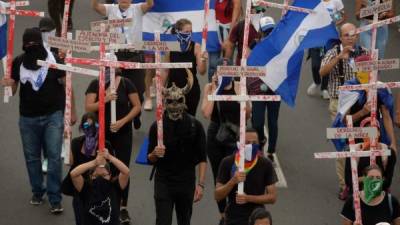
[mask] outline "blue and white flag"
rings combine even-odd
[[[154,31],[161,31],[161,40],[168,41],[175,41],[176,37],[170,33],[173,24],[180,19],[185,18],[192,21],[193,41],[201,43],[202,35],[204,12],[204,0],[154,0],[154,6],[150,11],[146,13],[143,19],[143,40],[154,40]],[[210,9],[208,21],[208,31],[207,50],[211,52],[220,51],[220,46],[218,38],[215,11],[215,0],[210,0]],[[144,0],[138,0],[134,2],[144,2]]]
[[[345,123],[344,118],[354,104],[364,105],[367,101],[367,96],[365,90],[354,90],[350,91],[340,91],[339,93],[338,112],[332,126],[334,128],[346,127]],[[383,88],[385,89],[378,89],[377,94],[378,102],[384,106],[388,109],[392,120],[394,119],[394,100],[390,89]],[[378,121],[381,128],[380,131],[380,142],[390,145],[391,143],[390,139],[388,135],[384,126],[383,119],[380,117],[378,117]],[[331,140],[335,147],[337,151],[343,151],[347,144],[346,139],[333,139]],[[355,78],[345,82],[344,85],[358,85],[361,83]]]
[[[5,15],[1,14],[0,15],[0,59],[4,58],[6,56],[7,50],[7,18]],[[0,8],[4,8],[9,5],[8,4],[4,2],[0,1]]]
[[[286,103],[291,106],[295,106],[295,101],[304,53],[304,49],[323,46],[331,39],[338,39],[338,34],[328,11],[321,0],[296,0],[292,5],[304,8],[313,9],[316,13],[311,14],[289,11],[279,23],[269,36],[255,47],[248,59],[248,66],[266,66],[267,76],[262,79],[271,89],[281,96]]]

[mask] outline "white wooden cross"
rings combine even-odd
[[[16,7],[19,6],[25,6],[30,3],[26,1],[20,2],[15,1],[17,0],[9,0],[9,7],[3,7],[3,4],[0,4],[0,14],[8,14],[9,16],[7,36],[7,46],[6,65],[5,78],[11,78],[12,66],[13,57],[14,53],[14,42],[15,22],[15,15],[21,16],[44,17],[44,12],[33,11],[23,10],[17,10]],[[4,102],[7,103],[9,102],[9,99],[12,95],[12,91],[10,86],[6,86],[4,90]]]
[[[156,37],[156,41],[145,41],[132,44],[111,44],[106,46],[100,42],[100,46],[92,46],[90,50],[96,50],[98,49],[105,52],[106,49],[111,50],[125,49],[144,50],[156,51],[156,63],[150,63],[128,62],[112,60],[102,58],[98,59],[82,58],[76,58],[72,57],[66,60],[67,63],[88,65],[104,67],[128,69],[156,69],[157,101],[157,108],[156,112],[158,128],[157,132],[158,136],[158,145],[163,146],[163,139],[162,118],[163,114],[162,95],[161,69],[192,68],[192,63],[161,63],[161,51],[180,51],[180,47],[178,43],[164,42],[159,41],[159,33]],[[96,33],[92,31],[90,32],[80,32],[80,35],[87,34],[97,38],[96,40],[103,40],[107,41],[107,37],[111,37],[115,39],[115,36],[111,35],[93,35]],[[87,39],[83,36],[81,36],[82,39]],[[95,41],[95,38],[91,39]]]
[[[392,1],[388,1],[380,4],[380,1],[375,1],[375,4],[372,6],[364,8],[360,11],[360,17],[362,18],[367,16],[374,15],[372,23],[363,27],[361,27],[350,33],[350,35],[353,35],[372,30],[371,44],[372,62],[366,63],[359,63],[360,70],[366,69],[370,71],[369,76],[369,85],[365,85],[362,87],[366,87],[371,90],[368,93],[368,101],[371,105],[371,126],[377,127],[377,96],[378,74],[378,70],[383,69],[394,69],[398,68],[398,59],[383,60],[379,61],[378,54],[378,49],[376,49],[377,32],[377,28],[395,22],[400,21],[400,16],[398,16],[381,21],[379,21],[379,13],[387,11],[392,8]],[[356,86],[344,87],[339,87],[339,90],[356,90],[352,88],[360,88],[361,84]],[[375,139],[371,139],[371,149],[376,150],[377,143]],[[375,160],[376,156],[372,153],[370,160],[371,160],[371,164],[375,164]],[[370,68],[365,68],[365,64],[370,65]],[[382,65],[386,63],[386,67]]]
[[[259,95],[251,96],[247,95],[246,81],[246,77],[255,77],[266,76],[264,67],[247,67],[248,42],[250,19],[252,0],[247,0],[246,9],[244,31],[243,49],[241,63],[241,67],[229,66],[218,67],[217,74],[221,76],[240,76],[240,95],[209,95],[208,98],[211,101],[240,101],[240,140],[239,151],[240,157],[238,169],[240,171],[244,171],[245,157],[244,158],[246,122],[246,101],[280,101],[280,96],[276,95]],[[254,1],[255,5],[260,5],[281,8],[285,8],[289,10],[300,11],[304,13],[312,13],[313,10],[290,6],[285,7],[280,4],[257,0]],[[238,184],[238,194],[244,194],[244,186],[243,182]]]
[[[314,153],[314,157],[317,159],[331,159],[346,158],[350,158],[351,162],[352,183],[355,214],[355,223],[362,224],[361,213],[359,187],[358,173],[357,158],[364,157],[369,157],[373,155],[377,156],[379,155],[383,156],[387,156],[391,154],[390,150],[382,150],[360,151],[356,151],[356,146],[354,138],[362,138],[369,137],[372,139],[376,139],[378,135],[378,131],[375,127],[363,128],[353,128],[352,116],[346,116],[347,124],[347,128],[328,128],[327,133],[327,137],[330,139],[337,139],[348,138],[350,151],[338,152],[328,152]]]

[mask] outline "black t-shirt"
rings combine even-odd
[[[194,81],[193,86],[198,86],[199,84],[197,77],[197,64],[196,57],[194,52],[195,48],[195,43],[191,41],[190,45],[189,50],[185,52],[171,52],[170,55],[170,62],[191,62],[192,64],[192,68],[190,68],[191,72],[192,72]],[[169,75],[168,78],[168,85],[172,85],[172,81],[173,82],[177,85],[177,87],[183,88],[187,83],[187,76],[186,69],[180,68],[176,69],[170,69]]]
[[[389,199],[387,193],[382,202],[377,205],[373,206],[367,205],[361,198],[360,201],[361,205],[362,223],[364,225],[375,225],[380,222],[387,222],[392,224],[393,220],[400,217],[400,213],[398,200],[391,194],[392,210],[392,214],[389,205]],[[343,207],[341,214],[343,217],[351,221],[355,221],[355,213],[353,203],[353,197],[349,197]]]
[[[211,121],[212,121],[219,124],[220,122],[220,116],[223,117],[223,122],[225,118],[225,120],[233,123],[239,126],[240,124],[240,104],[239,102],[229,101],[223,101],[219,102],[214,102],[214,105],[211,117]],[[236,95],[234,88],[234,84],[232,81],[232,88],[228,90],[224,90],[222,91],[222,95]],[[218,111],[217,104],[219,108],[219,113]]]
[[[364,102],[357,101],[350,109],[350,112],[348,112],[352,115],[363,109],[363,108],[366,103],[367,97],[366,99],[365,97]],[[360,127],[360,123],[366,118],[370,116],[370,114],[367,114],[358,120],[353,122],[355,123],[352,125],[355,127]],[[380,109],[383,104],[382,100],[378,97],[377,100],[377,109],[378,117],[381,111]]]
[[[259,157],[258,161],[252,170],[247,174],[245,183],[244,184],[244,192],[249,195],[264,195],[267,186],[277,183],[277,177],[271,161],[263,157]],[[256,207],[263,207],[265,206],[252,203],[248,203],[241,205],[236,204],[237,185],[229,194],[228,199],[228,204],[225,212],[226,214],[226,224],[228,225],[232,224],[239,225],[247,225],[249,216]],[[218,183],[225,184],[230,180],[233,175],[233,171],[234,159],[235,155],[233,154],[224,158],[221,163],[219,169],[217,180]]]
[[[83,205],[83,224],[88,225],[119,225],[120,223],[119,219],[120,209],[120,202],[122,190],[121,190],[118,180],[113,181],[109,181],[101,188],[103,192],[94,189],[92,184],[89,183],[89,181],[85,181],[84,185],[79,195]]]
[[[31,83],[28,81],[24,84],[20,83],[20,100],[19,107],[21,116],[30,117],[34,117],[46,115],[53,113],[60,110],[64,110],[65,102],[65,89],[60,78],[65,77],[65,72],[60,70],[49,68],[48,73],[44,82],[41,87],[38,91],[33,90]],[[24,54],[21,54],[14,59],[12,67],[12,79],[16,82],[20,82],[20,68],[22,64]],[[56,58],[57,62],[60,63],[60,61]]]
[[[116,101],[116,116],[117,120],[121,119],[127,115],[130,111],[132,107],[130,102],[129,95],[132,94],[137,93],[136,87],[134,85],[129,79],[122,77],[117,89],[117,95],[118,97]],[[105,114],[106,132],[108,133],[110,132],[111,116],[111,102],[107,102],[105,106]],[[92,93],[97,95],[96,100],[97,102],[98,100],[99,83],[98,78],[92,81],[87,89],[86,94]],[[132,123],[126,123],[117,133],[127,132],[132,130]],[[106,89],[109,87],[110,83],[106,83]]]
[[[377,156],[376,159],[376,164],[380,167],[383,172],[384,181],[383,184],[383,190],[388,190],[390,187],[392,182],[393,174],[396,162],[396,154],[394,150],[390,149],[392,155],[388,156],[386,167],[385,167],[381,156]],[[348,186],[351,194],[352,192],[352,181],[351,162],[349,158],[346,159],[345,168],[345,178],[346,186]],[[359,177],[363,176],[364,169],[368,167],[370,164],[370,158],[368,157],[361,157],[358,161],[357,168],[358,166],[358,175]],[[363,186],[361,182],[360,183],[360,190],[361,190]]]
[[[206,162],[206,146],[205,133],[203,127],[200,122],[193,117],[186,113],[185,113],[182,120],[174,121],[170,120],[165,114],[163,123],[164,133],[164,144],[166,148],[164,158],[159,158],[156,164],[157,168],[155,176],[157,180],[161,181],[176,182],[195,182],[195,166],[201,162]],[[151,127],[149,133],[149,139],[148,154],[152,152],[157,145],[157,125],[155,121]]]

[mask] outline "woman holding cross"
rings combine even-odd
[[[400,225],[400,207],[397,198],[388,193],[383,190],[383,182],[384,182],[382,170],[376,165],[371,165],[365,169],[363,183],[363,191],[360,192],[360,197],[362,220],[362,225],[376,225],[378,223],[383,222],[387,222],[393,225]],[[342,210],[341,215],[343,219],[342,222],[343,225],[361,225],[361,224],[355,222],[355,212],[353,204],[353,197],[350,197],[346,202]]]

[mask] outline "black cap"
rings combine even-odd
[[[54,30],[56,27],[54,22],[51,18],[47,17],[45,17],[41,19],[39,23],[39,28],[41,32],[46,32]]]
[[[30,45],[42,45],[43,43],[42,36],[40,31],[39,28],[35,27],[33,28],[28,28],[24,31],[23,38],[23,47],[29,46]]]

